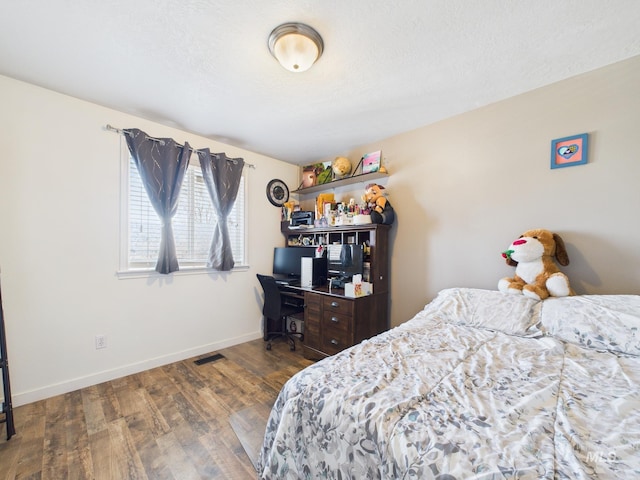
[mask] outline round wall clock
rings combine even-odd
[[[272,179],[268,184],[266,188],[266,194],[269,202],[275,206],[280,207],[284,205],[284,203],[288,201],[289,197],[289,190],[286,184],[282,180],[276,179]]]

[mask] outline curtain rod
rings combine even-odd
[[[114,132],[122,135],[129,134],[125,130],[114,127],[109,124],[108,123],[105,127],[106,130]],[[255,169],[256,168],[254,164],[249,163],[245,162],[245,166],[249,168]],[[154,141],[162,141],[162,139],[155,138],[153,137],[147,136],[148,139]],[[197,152],[197,149],[192,148],[188,148],[193,152]],[[228,161],[234,161],[234,159],[228,158]],[[184,145],[177,144],[180,145],[178,146],[184,147]]]

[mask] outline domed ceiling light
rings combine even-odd
[[[284,68],[292,72],[303,72],[309,69],[317,60],[322,54],[324,45],[321,37],[318,32],[308,25],[293,22],[283,24],[275,28],[271,33],[268,40],[268,44],[270,52],[279,62]]]

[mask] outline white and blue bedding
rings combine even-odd
[[[309,367],[292,377],[281,390],[269,418],[260,458],[258,477],[265,479],[535,479],[640,478],[640,295],[590,295],[548,299],[541,302],[493,291],[472,289],[447,289],[410,321]]]

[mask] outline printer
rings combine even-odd
[[[292,211],[291,222],[291,226],[308,225],[313,225],[313,211]]]

